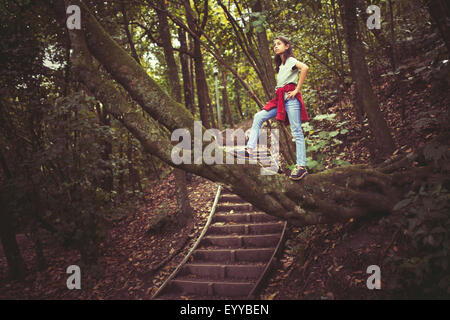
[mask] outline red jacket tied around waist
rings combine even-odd
[[[262,108],[268,111],[276,107],[277,109],[277,113],[276,120],[281,121],[285,123],[285,125],[289,125],[289,120],[287,116],[286,117],[285,101],[284,97],[286,92],[294,91],[296,87],[296,84],[289,83],[284,86],[277,89],[275,94],[275,98],[270,101]],[[295,97],[300,102],[301,106],[300,119],[302,123],[309,120],[304,104],[301,93],[299,91]]]

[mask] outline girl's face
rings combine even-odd
[[[274,48],[273,46],[274,53],[280,55],[286,51],[289,47],[289,44],[285,44],[284,42],[279,39],[275,39],[274,44]]]

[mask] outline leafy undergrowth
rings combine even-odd
[[[8,280],[6,261],[0,246],[0,299],[150,299],[157,289],[176,267],[188,252],[198,237],[206,222],[217,190],[216,184],[201,177],[193,176],[191,182],[187,185],[190,203],[194,213],[192,224],[182,227],[168,225],[160,233],[148,233],[149,227],[163,207],[170,216],[176,211],[175,176],[171,173],[146,193],[146,203],[137,211],[124,219],[113,224],[106,240],[100,244],[100,256],[98,265],[94,268],[83,268],[77,251],[64,249],[47,233],[43,238],[44,254],[47,260],[47,268],[41,271],[38,270],[32,242],[24,236],[19,237],[18,242],[28,268],[28,277],[22,282]],[[81,290],[68,290],[66,285],[67,277],[66,270],[69,265],[81,265]],[[151,271],[170,255],[174,257],[154,272]]]

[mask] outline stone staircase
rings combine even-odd
[[[199,240],[197,246],[192,250],[187,258],[160,288],[153,298],[160,299],[192,299],[196,300],[209,299],[253,299],[261,285],[283,243],[286,223],[253,208],[251,204],[243,200],[225,189],[221,189],[220,196],[211,219],[209,226]]]

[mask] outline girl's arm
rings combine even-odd
[[[306,77],[309,67],[305,64],[299,61],[300,62],[297,62],[295,66],[299,69],[301,70],[299,77],[299,80],[296,89],[293,91],[289,92],[287,98],[289,99],[295,97],[300,90]]]
[[[296,67],[301,70],[300,76],[299,77],[299,81],[297,86],[295,90],[299,93],[300,89],[302,86],[307,74],[309,67],[305,64],[301,62],[297,62]]]

